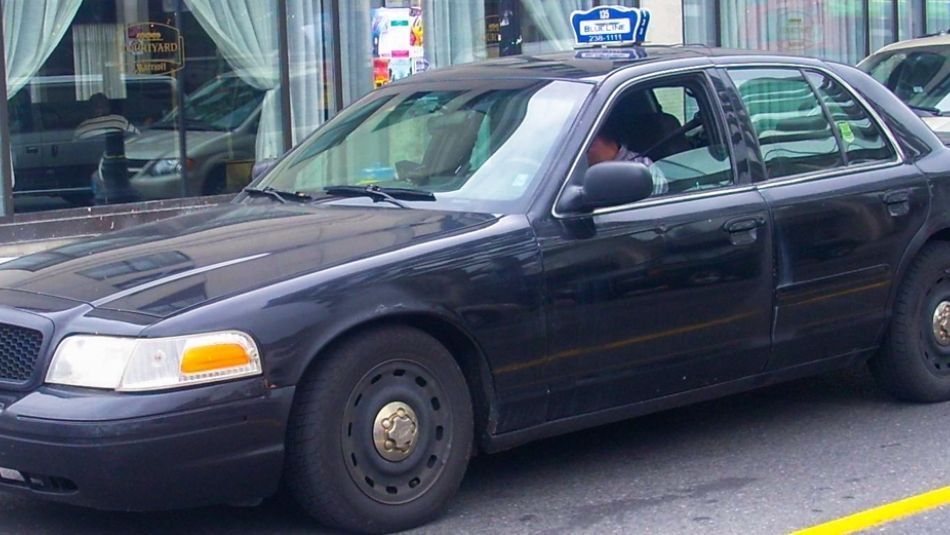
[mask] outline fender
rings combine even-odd
[[[930,201],[926,220],[905,249],[900,262],[893,275],[895,283],[891,287],[886,308],[886,320],[878,337],[878,344],[881,344],[889,326],[894,307],[901,288],[901,284],[912,262],[923,248],[933,239],[950,240],[950,209],[944,210],[936,210],[935,206],[945,206],[950,207],[950,181],[947,177],[930,175],[928,182],[930,193]],[[947,184],[935,184],[935,180],[945,180]],[[947,236],[940,237],[941,233]]]
[[[403,324],[426,332],[443,343],[455,358],[469,383],[474,406],[476,431],[481,451],[486,451],[497,426],[499,405],[495,392],[494,376],[489,362],[481,345],[466,326],[459,315],[445,308],[414,301],[404,302],[394,302],[359,309],[331,323],[330,328],[322,332],[312,340],[308,347],[309,358],[300,362],[293,372],[293,384],[299,383],[305,373],[314,366],[319,366],[322,358],[333,345],[362,330],[393,323]]]

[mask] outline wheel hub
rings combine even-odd
[[[933,316],[933,323],[932,327],[934,336],[938,344],[942,346],[946,346],[950,345],[950,301],[942,301],[935,309]]]
[[[384,459],[394,462],[402,461],[411,455],[415,445],[418,432],[418,421],[415,412],[405,403],[396,401],[386,404],[378,413],[375,419],[373,431],[374,443],[377,451]]]

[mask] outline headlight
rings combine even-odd
[[[175,158],[176,159],[163,159],[157,160],[150,166],[148,174],[156,176],[179,174],[181,171],[181,163],[179,159]]]
[[[170,338],[144,339],[81,335],[67,337],[57,347],[46,378],[46,383],[125,391],[157,390],[259,375],[263,372],[258,350],[252,338],[245,333],[233,331]]]

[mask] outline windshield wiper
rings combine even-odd
[[[269,186],[262,188],[245,188],[243,192],[253,195],[264,196],[268,196],[273,198],[284,204],[286,203],[288,199],[298,202],[306,202],[312,200],[312,197],[306,193],[280,190]]]
[[[934,107],[930,107],[914,105],[908,104],[908,107],[915,111],[923,112],[929,114],[928,116],[941,116],[942,114],[940,110]]]
[[[403,188],[384,188],[374,185],[367,186],[331,186],[324,189],[324,192],[330,195],[349,197],[369,197],[375,202],[388,202],[402,208],[409,208],[399,200],[414,201],[436,201],[435,194],[427,191]]]

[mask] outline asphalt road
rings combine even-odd
[[[897,403],[878,391],[864,371],[850,371],[791,383],[537,443],[473,461],[461,491],[445,516],[418,533],[734,533],[739,534],[784,533],[950,484],[950,404],[925,406]],[[314,533],[320,529],[286,501],[272,500],[257,508],[214,508],[158,514],[123,514],[99,512],[0,495],[0,533],[143,533],[147,532],[256,533]],[[950,511],[947,507],[871,530],[880,533],[937,533],[950,531]]]

